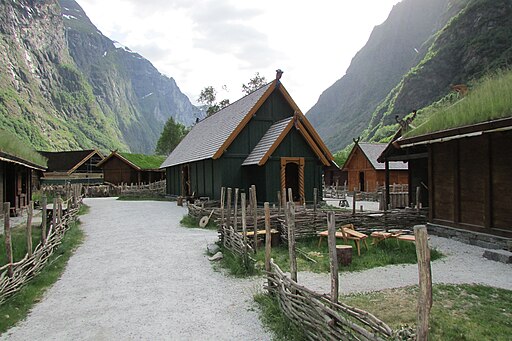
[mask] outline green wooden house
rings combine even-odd
[[[219,200],[221,187],[239,188],[246,193],[251,185],[256,185],[258,201],[277,202],[277,192],[285,188],[292,188],[293,200],[297,202],[312,202],[314,188],[318,188],[320,194],[323,166],[330,166],[334,157],[278,79],[271,82],[197,123],[161,166],[167,173],[167,194],[174,195],[205,197]]]

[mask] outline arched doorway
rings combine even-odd
[[[281,192],[285,188],[287,192],[290,187],[292,190],[292,198],[287,198],[292,200],[301,204],[305,202],[304,187],[304,158],[290,158],[282,157],[281,160]]]

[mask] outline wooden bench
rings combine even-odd
[[[368,246],[366,240],[368,236],[363,233],[355,231],[353,224],[347,224],[340,227],[339,231],[336,231],[335,236],[344,240],[345,242],[349,240],[353,240],[357,249],[359,257],[360,255],[360,243],[362,240],[368,251]],[[323,231],[317,234],[320,236],[318,247],[320,247],[322,242],[323,237],[328,237],[328,231]]]
[[[274,229],[271,229],[271,246],[277,246],[279,243],[279,239],[280,235],[278,230]],[[264,237],[266,234],[266,230],[258,230],[257,233],[257,237],[259,240],[260,236]],[[252,238],[254,235],[254,231],[248,231],[247,230],[246,235],[248,239],[254,239]],[[241,235],[244,233],[239,231],[239,234]],[[259,242],[258,245],[260,244]]]

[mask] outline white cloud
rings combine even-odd
[[[195,102],[202,88],[211,84],[219,90],[219,97],[228,97],[232,102],[242,96],[241,86],[258,71],[269,80],[273,79],[277,68],[284,69],[283,82],[304,113],[314,104],[322,92],[344,74],[353,56],[366,42],[373,27],[384,21],[392,7],[399,0],[362,0],[356,1],[320,0],[314,3],[288,0],[231,1],[227,0],[168,1],[164,0],[78,0],[92,21],[106,36],[121,43],[150,60],[161,72],[175,79],[179,87]],[[228,86],[229,92],[220,91],[223,84]]]

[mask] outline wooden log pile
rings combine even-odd
[[[70,228],[72,223],[76,221],[82,201],[82,197],[79,190],[78,190],[68,197],[69,199],[65,202],[59,198],[54,201],[58,204],[53,206],[52,220],[47,227],[46,220],[46,197],[43,195],[43,206],[42,239],[32,252],[32,243],[31,234],[27,234],[27,241],[28,251],[23,259],[14,263],[11,256],[8,263],[0,268],[0,304],[18,291],[29,281],[39,274],[46,264],[56,248],[60,245],[63,238],[66,232]],[[30,208],[27,220],[27,233],[31,233],[32,210]],[[6,233],[10,235],[9,218],[7,213],[7,218],[4,224]],[[12,253],[12,245],[6,240],[7,255]],[[65,215],[63,212],[63,207],[67,207]],[[9,202],[6,206],[8,212]]]

